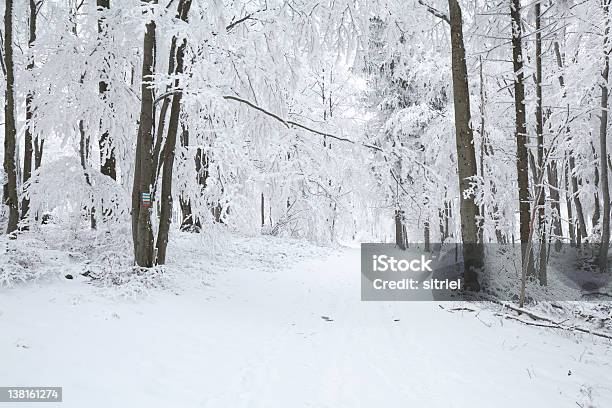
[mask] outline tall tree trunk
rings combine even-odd
[[[464,283],[467,290],[479,291],[478,270],[483,267],[484,251],[482,245],[478,220],[480,212],[473,195],[467,195],[470,185],[471,178],[477,175],[477,166],[470,110],[468,78],[463,37],[462,13],[458,0],[449,0],[449,7],[452,55],[452,71],[457,157],[457,163],[459,183],[461,230],[465,270],[464,277]]]
[[[609,39],[610,29],[610,19],[609,12],[610,0],[603,0],[603,8],[605,21],[604,42],[604,67],[602,71],[601,100],[600,131],[600,156],[601,178],[601,192],[603,203],[603,213],[601,233],[601,243],[599,257],[599,267],[602,272],[607,271],[607,266],[608,250],[610,238],[610,197],[608,180],[607,147],[608,106],[609,104],[609,90],[608,86],[609,76],[609,67],[610,43]]]
[[[450,201],[449,200],[445,200],[445,236],[446,238],[454,236],[454,235],[450,230],[449,221],[452,217],[452,206]],[[446,198],[446,193],[445,196]]]
[[[541,2],[535,3],[536,47],[536,96],[537,100],[536,105],[536,123],[538,172],[537,185],[538,211],[538,225],[540,237],[539,260],[539,272],[538,274],[540,285],[547,285],[546,263],[547,265],[547,248],[548,244],[546,230],[545,205],[546,201],[544,185],[545,164],[544,161],[544,139],[543,130],[544,126],[543,119],[542,82],[542,49],[541,26]]]
[[[261,223],[262,229],[265,225],[265,197],[263,191],[261,194]]]
[[[577,223],[577,227],[576,242],[580,247],[582,238],[586,238],[587,236],[586,222],[585,220],[584,213],[581,201],[579,197],[579,193],[580,183],[577,176],[575,172],[575,159],[574,155],[570,153],[569,158],[569,169],[572,192],[575,207]]]
[[[158,118],[155,140],[156,140],[153,150],[154,166],[157,175],[159,173],[164,160],[164,149],[162,149],[163,143],[165,139],[165,126],[167,114],[172,99],[169,93],[168,96],[164,97]],[[173,37],[171,44],[169,55],[168,72],[169,77],[175,73],[176,56],[176,37]],[[166,86],[166,93],[171,92],[171,85]]]
[[[80,135],[79,152],[81,166],[83,170],[85,179],[87,185],[91,187],[91,181],[88,168],[89,155],[90,151],[90,141],[86,134],[84,126],[84,122],[81,118],[79,121],[79,131]],[[97,224],[95,216],[95,209],[93,205],[88,209],[90,220],[90,225],[91,229],[96,229]]]
[[[488,176],[489,172],[485,171],[487,166],[485,162],[485,157],[493,157],[494,152],[489,140],[486,130],[485,123],[486,94],[485,89],[485,84],[483,72],[483,64],[482,57],[480,57],[479,71],[480,81],[480,111],[481,121],[480,125],[481,143],[480,161],[481,175],[484,181]],[[502,232],[499,228],[499,207],[495,199],[497,192],[497,188],[494,180],[489,179],[489,183],[494,202],[493,207],[490,212],[494,225],[496,238],[498,243],[502,243],[504,239]],[[483,205],[483,213],[486,214],[486,210]]]
[[[571,185],[569,171],[569,160],[566,156],[566,159],[564,165],[565,195],[566,205],[568,216],[568,224],[569,236],[571,245],[576,245],[576,235],[575,220],[573,214],[573,207],[572,200]]]
[[[99,144],[101,159],[100,169],[101,173],[112,178],[115,181],[117,177],[116,170],[116,159],[113,144],[108,131],[106,129],[102,134],[99,140]],[[110,8],[110,0],[97,0],[96,4],[99,12],[104,12]],[[102,99],[106,99],[106,94],[108,90],[108,85],[104,80],[100,80],[98,85],[99,89],[99,93]],[[104,35],[108,35],[105,31],[104,22],[104,18],[100,17],[98,20],[98,31],[101,42]]]
[[[551,159],[547,165],[547,174],[549,186],[549,193],[552,202],[551,204],[552,208],[556,213],[556,217],[553,218],[553,231],[555,235],[555,245],[558,251],[561,241],[561,237],[564,237],[563,233],[561,213],[560,202],[560,193],[559,189],[560,183],[557,160]],[[558,42],[555,41],[553,46],[555,53],[557,64],[560,69],[564,66],[562,61]],[[560,74],[558,80],[563,91],[564,98],[565,96],[564,81],[562,73]],[[550,116],[550,110],[548,110],[547,115]]]
[[[481,140],[480,155],[480,175],[484,180],[486,176],[485,171],[485,164],[484,160],[487,152],[487,147],[485,121],[485,113],[486,101],[484,85],[483,65],[482,56],[480,56],[479,59],[480,98],[480,126],[479,131]],[[483,206],[483,213],[486,213],[486,210]]]
[[[16,146],[15,92],[14,64],[13,55],[13,0],[6,0],[4,20],[5,34],[4,42],[5,48],[6,82],[4,149],[4,159],[3,166],[7,179],[7,183],[4,187],[4,202],[9,208],[9,216],[7,228],[7,234],[10,234],[17,230],[19,218],[17,187],[17,172],[15,160]]]
[[[592,217],[592,225],[594,229],[598,224],[601,216],[601,207],[599,193],[600,186],[600,182],[599,167],[596,166],[594,169],[594,178],[593,182],[594,186],[594,192],[593,196],[594,200],[594,207]],[[594,161],[597,162],[599,158],[596,149],[591,141],[591,148],[593,155]]]
[[[566,166],[566,177],[569,177],[568,182],[572,192],[570,193],[573,199],[576,209],[576,218],[578,222],[577,230],[574,236],[576,239],[571,241],[580,245],[581,241],[581,237],[586,237],[586,224],[581,202],[578,193],[579,183],[574,171],[575,165],[575,160],[572,152],[569,152],[569,159],[566,165],[569,169]],[[559,44],[556,40],[553,45],[554,50],[558,67],[561,69],[563,68],[563,59],[560,50]],[[566,95],[564,77],[561,73],[558,78],[560,86],[563,90],[563,99]],[[569,125],[566,128],[566,133],[570,136],[570,130]],[[569,103],[568,105],[568,116],[569,114]],[[570,239],[572,235],[572,232],[570,232]],[[572,228],[571,223],[570,219],[570,228]]]
[[[34,140],[34,167],[36,171],[41,166],[44,148],[44,139],[42,139],[38,136],[36,136]]]
[[[143,194],[150,194],[155,176],[155,172],[152,154],[153,142],[154,108],[154,91],[149,82],[154,74],[155,60],[156,26],[155,21],[149,21],[146,25],[143,46],[143,56],[141,84],[141,105],[136,150],[133,188],[132,193],[132,228],[135,262],[139,267],[152,267],[154,263],[154,240],[151,219],[151,213],[154,203],[154,197],[151,195],[151,202],[147,204],[143,199]],[[156,0],[149,0],[144,3],[154,3]]]
[[[160,216],[157,243],[157,264],[165,264],[166,258],[166,253],[172,214],[172,186],[173,168],[181,107],[182,92],[180,89],[179,79],[176,79],[174,83],[175,92],[172,99],[171,111],[168,126],[168,133],[166,139],[164,150],[164,157],[162,179],[161,201]],[[177,48],[176,57],[175,75],[180,76],[184,70],[184,56],[186,45],[186,41],[184,38],[182,44]],[[181,20],[186,21],[191,4],[191,0],[180,0],[178,7],[178,16]]]
[[[182,216],[180,229],[183,231],[200,232],[201,228],[201,224],[199,220],[194,217],[191,200],[181,195],[179,198]],[[182,126],[182,130],[180,139],[181,145],[184,149],[188,148],[190,143],[189,138],[189,132],[187,127],[183,122]],[[198,169],[198,162],[199,158],[197,154],[194,160],[196,164],[196,169]],[[198,183],[199,181],[199,177],[197,177]]]
[[[447,237],[446,235],[445,226],[445,213],[444,209],[440,208],[438,211],[439,225],[440,243],[444,243]]]
[[[26,126],[24,140],[23,184],[24,184],[30,179],[32,170],[33,142],[32,133],[32,123],[33,113],[32,109],[33,95],[31,89],[26,96]],[[36,39],[36,26],[37,6],[35,0],[29,0],[29,37],[28,46],[31,49]],[[28,216],[30,200],[25,196],[22,201],[21,218],[24,219]],[[34,67],[34,58],[32,54],[26,68],[31,71]]]
[[[82,167],[85,179],[87,185],[91,187],[92,185],[88,169],[89,165],[90,145],[90,140],[86,133],[83,119],[79,119],[78,125],[80,138],[79,147],[79,152],[81,167]],[[77,14],[83,3],[79,5],[75,5],[75,8],[70,10],[70,18],[72,22],[72,32],[75,37],[78,37]],[[91,229],[95,229],[97,225],[93,203],[93,196],[92,199],[92,206],[88,209],[90,220],[90,225]],[[85,72],[83,72],[80,77],[79,82],[82,88],[84,86]]]
[[[194,227],[193,216],[192,211],[191,204],[190,200],[183,198],[185,197],[179,196],[179,202],[182,216],[181,221],[180,230],[185,231],[198,232]]]
[[[517,172],[519,207],[520,235],[523,273],[530,274],[533,270],[529,244],[530,230],[530,201],[528,165],[527,133],[525,103],[524,78],[524,69],[522,47],[522,29],[520,0],[512,0],[510,8],[512,31],[512,43],[514,78],[515,120],[515,134],[517,146],[517,157],[516,164]]]
[[[549,194],[551,198],[551,204],[553,211],[557,214],[552,218],[553,228],[553,233],[555,236],[555,242],[561,242],[560,239],[563,235],[561,219],[560,199],[557,163],[556,161],[552,161],[547,164],[547,176],[549,187]]]

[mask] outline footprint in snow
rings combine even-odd
[[[30,347],[26,342],[19,338],[15,344],[16,347],[25,349],[29,349]]]

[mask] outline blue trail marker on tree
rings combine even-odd
[[[151,206],[151,195],[152,194],[143,192],[142,194],[141,192],[141,197],[142,205],[147,208]]]

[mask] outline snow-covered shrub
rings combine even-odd
[[[2,256],[0,256],[0,287],[11,287],[20,282],[24,282],[36,279],[44,274],[41,268],[42,262],[41,258],[36,251],[28,250],[18,247],[12,247],[9,242],[2,250]]]
[[[522,278],[521,254],[520,245],[490,245],[487,250],[485,265],[486,272],[483,276],[485,291],[496,298],[507,301],[518,301]],[[584,291],[579,284],[568,279],[568,271],[574,271],[578,266],[572,264],[572,254],[564,253],[551,254],[547,267],[547,286],[542,286],[535,277],[527,277],[525,288],[525,299],[529,303],[535,300],[544,301],[557,301],[584,300],[583,295]],[[582,271],[582,275],[586,275],[586,271]]]
[[[102,288],[109,289],[106,293],[112,296],[131,298],[137,297],[145,295],[152,289],[165,289],[170,287],[172,281],[169,276],[167,269],[160,266],[152,268],[142,268],[131,266],[124,266],[113,263],[107,264],[89,264],[85,274],[92,279],[91,283]]]
[[[73,230],[80,228],[82,215],[94,210],[98,223],[107,222],[115,223],[127,220],[129,212],[129,194],[122,186],[110,178],[91,168],[84,170],[76,158],[62,157],[33,172],[31,179],[24,186],[24,191],[21,198],[30,198],[30,214],[42,214],[48,211],[53,211],[55,217],[61,220],[72,222]]]

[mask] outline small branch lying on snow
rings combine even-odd
[[[427,4],[422,0],[418,0],[418,3],[426,7],[427,11],[433,15],[443,20],[448,24],[450,25],[450,20],[448,16],[444,13]]]
[[[506,318],[521,322],[522,323],[533,326],[549,328],[560,329],[570,331],[576,331],[612,340],[612,334],[601,332],[591,330],[580,327],[574,326],[565,326],[560,324],[552,323],[551,324],[534,322],[527,321],[516,316],[508,315],[509,314],[496,313],[496,315]]]
[[[535,314],[535,313],[528,310],[524,308],[519,307],[507,302],[501,302],[500,304],[504,307],[512,310],[515,311],[520,314],[524,314],[530,317],[535,320],[545,321],[556,325],[563,323],[561,322],[557,322],[547,317]]]
[[[611,294],[604,292],[588,292],[582,294],[582,297],[594,297],[598,296],[607,297],[612,297],[612,294]]]
[[[495,313],[496,316],[501,316],[501,317],[509,319],[518,321],[525,324],[533,326],[551,328],[562,328],[560,325],[551,323],[541,323],[529,321],[520,318],[520,317],[502,313]]]
[[[450,312],[461,311],[475,312],[477,310],[466,307],[454,307],[456,308],[448,309]]]
[[[540,315],[527,309],[516,306],[512,303],[500,301],[489,296],[486,296],[486,300],[496,303],[507,309],[517,312],[519,315],[524,314],[534,320],[533,322],[525,320],[517,316],[510,315],[506,313],[495,313],[496,316],[499,316],[520,322],[528,325],[547,328],[560,329],[568,331],[575,331],[600,337],[612,340],[612,334],[607,332],[595,331],[578,326],[573,326],[563,325],[567,320],[560,321],[556,321],[548,317]]]
[[[512,303],[500,301],[490,296],[486,296],[485,299],[492,302],[500,305],[504,308],[510,309],[518,313],[519,315],[524,314],[530,317],[535,320],[545,321],[554,324],[559,324],[563,322],[557,322],[547,317],[539,315],[524,308],[516,306]]]
[[[448,309],[444,308],[442,305],[438,305],[440,308],[449,312],[465,311],[470,312],[475,312],[478,310],[470,308],[466,307],[456,307]]]

